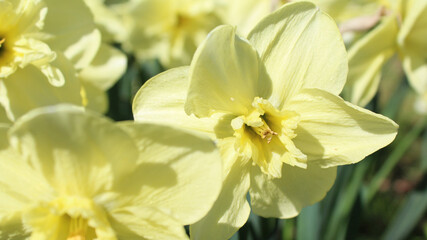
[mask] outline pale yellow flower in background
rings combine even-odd
[[[64,102],[80,105],[95,104],[94,100],[90,101],[100,95],[106,89],[101,86],[111,86],[126,69],[126,57],[115,50],[99,52],[104,49],[101,45],[101,36],[93,21],[93,16],[82,0],[71,1],[59,0],[0,0],[0,19],[2,23],[0,27],[0,101],[6,110],[9,119],[13,120],[30,110],[39,107]],[[91,91],[86,85],[93,85],[97,91]],[[101,76],[93,77],[96,70]],[[99,80],[102,76],[109,76],[100,82]]]
[[[401,27],[397,37],[398,53],[402,61],[404,70],[408,77],[409,82],[420,98],[424,100],[427,106],[427,1],[419,0],[411,0],[405,1],[401,0],[399,3],[399,7],[402,19]]]
[[[125,72],[127,68],[127,58],[125,54],[107,43],[101,43],[97,54],[89,65],[82,69],[78,74],[79,79],[82,85],[81,94],[83,101],[83,105],[89,109],[104,113],[108,111],[108,101],[107,90],[115,84]]]
[[[129,36],[128,29],[125,23],[125,18],[127,6],[132,0],[109,1],[103,0],[84,0],[90,9],[94,16],[94,20],[101,32],[104,42],[114,42],[121,43]]]
[[[18,67],[22,68],[30,64],[38,68],[46,74],[50,83],[58,85],[63,84],[64,80],[62,74],[55,69],[50,63],[55,59],[55,54],[46,43],[42,41],[42,34],[40,30],[43,28],[47,10],[43,1],[31,1],[27,0],[17,1],[10,1],[4,0],[0,2],[0,19],[1,23],[0,30],[0,78],[6,78],[16,71]]]
[[[224,18],[226,23],[231,25],[238,26],[237,32],[243,35],[247,35],[256,23],[263,18],[278,8],[278,7],[283,4],[279,1],[269,0],[228,0],[227,7]]]
[[[126,13],[127,21],[130,31],[129,39],[125,41],[123,46],[127,51],[135,53],[138,59],[142,60],[153,59],[159,59],[160,63],[166,68],[188,65],[197,47],[211,30],[222,23],[219,12],[221,8],[221,1],[213,0],[131,0],[131,4],[128,4],[128,9]]]
[[[223,162],[223,189],[214,206],[207,216],[189,228],[193,239],[228,239],[246,222],[252,207],[254,213],[264,217],[288,218],[295,217],[306,206],[321,200],[334,183],[337,166],[355,163],[391,142],[396,136],[397,126],[392,120],[346,102],[338,96],[344,86],[347,75],[347,57],[340,33],[334,21],[311,3],[289,3],[261,20],[248,36],[247,40],[235,34],[235,28],[226,25],[216,28],[199,47],[190,66],[172,69],[149,80],[140,90],[134,99],[133,108],[135,120],[139,122],[153,122],[177,126],[205,133],[217,141],[221,151]],[[250,196],[251,208],[246,199],[248,191]]]
[[[311,0],[332,15],[339,24],[343,36],[352,36],[349,46],[349,74],[347,84],[343,92],[343,96],[350,101],[361,106],[368,104],[377,92],[381,77],[381,69],[393,55],[397,53],[402,61],[404,70],[413,89],[422,97],[427,90],[427,40],[427,0],[379,0],[375,1],[359,0]]]
[[[183,225],[194,223],[206,214],[214,202],[220,190],[221,182],[221,160],[214,144],[210,139],[168,127],[150,124],[116,123],[90,112],[84,112],[80,108],[63,105],[34,110],[17,120],[10,129],[0,127],[0,239],[39,239],[48,240],[69,239],[103,240],[110,239],[187,239]]]
[[[420,114],[425,115],[427,115],[427,91],[423,94],[418,94],[418,96],[415,102],[414,107],[415,111]]]
[[[83,84],[82,95],[84,104],[87,108],[101,112],[106,112],[108,109],[108,101],[106,91],[114,85],[126,71],[127,65],[127,56],[119,50],[110,45],[114,43],[121,43],[126,39],[129,34],[124,22],[120,9],[124,7],[129,1],[128,0],[116,1],[108,5],[105,0],[85,0],[86,5],[88,6],[92,13],[97,27],[100,31],[102,36],[102,42],[97,54],[90,64],[79,72],[79,77]]]
[[[308,0],[314,3],[318,6],[324,11],[328,13],[334,20],[340,23],[344,22],[350,19],[356,18],[362,16],[367,16],[372,15],[378,12],[378,6],[386,2],[388,0]],[[297,1],[303,1],[299,0]]]

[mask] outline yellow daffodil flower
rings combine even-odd
[[[0,19],[2,23],[0,27],[0,102],[6,110],[9,119],[13,120],[30,110],[39,107],[64,102],[85,106],[90,99],[97,98],[92,92],[102,92],[106,89],[99,86],[111,86],[120,76],[126,68],[126,59],[124,55],[116,50],[104,51],[101,45],[101,37],[99,32],[95,27],[91,13],[82,0],[70,1],[60,0],[0,0]],[[88,84],[98,91],[93,91],[89,88],[84,88]],[[100,75],[94,79],[95,71]]]
[[[197,50],[190,66],[172,69],[149,80],[139,91],[134,100],[133,110],[136,121],[168,124],[205,133],[217,141],[223,159],[223,188],[217,201],[206,217],[189,228],[193,239],[227,239],[247,221],[250,211],[246,196],[249,191],[252,212],[264,217],[288,218],[295,217],[303,207],[321,200],[334,183],[337,166],[359,162],[366,156],[387,145],[395,138],[398,127],[392,120],[346,102],[338,96],[346,82],[347,72],[347,57],[341,35],[334,21],[311,3],[298,2],[288,4],[261,20],[245,39],[235,34],[235,27],[221,26],[212,31]]]
[[[187,239],[183,225],[194,223],[205,215],[214,202],[220,190],[221,182],[221,162],[219,153],[210,139],[167,127],[150,124],[114,123],[94,113],[84,112],[79,108],[64,105],[33,110],[16,121],[6,133],[2,127],[0,133],[0,239],[82,240],[133,239]]]
[[[135,53],[138,58],[142,60],[159,58],[161,64],[166,68],[188,65],[197,47],[211,30],[223,22],[217,12],[220,8],[216,0],[131,0],[128,11],[127,24],[130,25],[130,35],[128,40],[124,44],[124,48]]]

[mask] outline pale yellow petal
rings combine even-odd
[[[141,207],[125,207],[113,211],[110,218],[111,224],[116,233],[118,239],[188,239],[182,224],[181,224],[171,216],[153,208]]]
[[[126,70],[127,64],[127,60],[126,55],[117,49],[106,44],[102,44],[97,54],[89,66],[84,68],[79,74],[80,79],[89,82],[93,85],[98,87],[99,89],[106,90],[116,83]]]
[[[12,122],[10,120],[7,115],[5,108],[1,105],[0,106],[0,128],[6,127],[10,126]]]
[[[336,20],[337,22],[341,22],[363,16],[369,16],[375,14],[380,9],[382,5],[384,5],[385,0],[309,0],[314,3]],[[300,1],[305,1],[303,0],[297,0]]]
[[[418,94],[423,94],[427,89],[427,40],[427,1],[419,0],[413,0],[409,1],[403,1],[405,12],[405,18],[402,24],[401,30],[399,33],[399,43],[401,58],[402,56],[403,65],[409,81]]]
[[[103,90],[94,85],[93,86],[91,82],[81,81],[82,86],[81,93],[83,102],[83,106],[88,109],[101,113],[106,113],[108,109],[108,97],[107,93]]]
[[[286,102],[302,88],[320,88],[335,94],[340,94],[346,80],[347,72],[347,57],[345,49],[341,36],[335,23],[330,17],[319,10],[316,6],[311,3],[305,2],[296,2],[294,3],[286,4],[281,8],[263,19],[251,32],[248,37],[249,40],[257,50],[261,59],[265,66],[267,73],[270,77],[273,85],[273,92],[269,100],[274,106],[280,109]]]
[[[291,218],[297,216],[303,207],[311,205],[323,199],[335,181],[336,171],[335,167],[324,169],[314,164],[309,164],[306,169],[291,166],[284,164],[282,168],[282,177],[271,179],[265,174],[263,174],[257,166],[252,167],[251,174],[251,187],[249,190],[252,209],[255,214],[265,217],[286,218]]]
[[[40,107],[63,103],[69,103],[77,105],[81,105],[82,103],[80,92],[80,84],[77,78],[76,78],[74,69],[67,59],[59,54],[52,64],[56,67],[60,69],[66,80],[62,86],[54,86],[50,84],[46,76],[37,68],[31,65],[22,69],[18,69],[15,73],[0,82],[0,101],[5,108],[9,118],[13,120],[33,109]]]
[[[217,200],[207,215],[198,222],[190,226],[190,233],[191,239],[219,239],[217,240],[228,239],[241,227],[246,223],[250,213],[250,208],[246,198],[250,183],[249,176],[250,162],[239,157],[237,155],[234,149],[234,139],[230,138],[220,142],[219,146],[221,150],[221,155],[225,164],[223,172],[224,174],[223,186],[220,194]]]
[[[1,150],[0,153],[1,158],[0,163],[0,184],[1,188],[0,195],[0,222],[7,219],[15,214],[20,213],[25,209],[30,206],[33,201],[48,200],[52,197],[52,190],[41,174],[36,171],[24,161],[14,149],[8,147]]]
[[[427,66],[426,62],[427,60],[427,56],[424,58],[419,56],[418,52],[406,52],[403,58],[403,65],[409,81],[411,85],[416,92],[421,95],[426,91],[427,91]]]
[[[155,1],[132,1],[125,7],[123,12],[128,13],[124,16],[129,29],[129,35],[125,40],[123,45],[124,49],[131,52],[135,52],[136,57],[141,60],[143,60],[159,58],[163,66],[165,60],[169,60],[170,50],[170,44],[167,36],[168,28],[173,27],[176,16],[174,10],[176,2],[169,0],[157,0]]]
[[[53,36],[46,41],[51,48],[63,52],[72,61],[77,69],[81,69],[91,63],[98,50],[101,42],[101,36],[99,32],[95,27],[92,14],[83,1],[53,0],[45,0],[48,11],[44,24],[43,31]]]
[[[233,131],[230,125],[218,124],[229,118],[221,114],[213,116],[210,118],[198,118],[193,115],[187,115],[184,110],[184,105],[187,95],[189,83],[188,75],[189,71],[189,67],[181,67],[166,71],[152,78],[143,85],[136,95],[133,101],[133,111],[134,119],[138,122],[144,122],[160,124],[164,124],[206,133],[213,137],[218,136],[218,137],[233,136]]]
[[[25,229],[22,220],[22,214],[31,206],[34,201],[50,200],[53,196],[53,191],[42,176],[28,165],[13,149],[8,147],[8,143],[4,144],[6,132],[2,128],[1,136],[2,140],[2,144],[0,152],[0,237],[2,239],[12,239],[10,240],[26,239],[29,234]]]
[[[397,133],[398,125],[388,118],[344,101],[339,97],[322,90],[316,89],[306,89],[294,97],[287,108],[297,111],[300,115],[300,121],[295,132],[297,136],[293,140],[297,148],[307,155],[309,162],[314,161],[322,167],[330,167],[358,162],[368,155],[387,145],[393,141]]]
[[[127,30],[124,23],[123,17],[119,13],[119,8],[126,3],[120,3],[117,1],[113,1],[115,3],[109,4],[103,0],[85,0],[85,2],[91,10],[94,16],[94,20],[101,32],[104,42],[121,42],[125,39],[127,34]],[[123,2],[131,2],[126,0]]]
[[[324,11],[332,17],[337,20],[344,20],[338,16],[347,15],[349,15],[345,13],[352,13],[352,15],[357,14],[357,10],[356,12],[351,11],[348,7],[348,5],[351,0],[310,0],[310,2],[312,2],[318,6]]]
[[[260,81],[259,67],[257,54],[248,41],[240,37],[235,34],[235,28],[231,26],[220,26],[213,30],[199,47],[194,56],[190,69],[190,83],[187,100],[185,106],[185,110],[188,114],[192,113],[199,117],[204,117],[209,116],[216,112],[221,112],[237,114],[247,114],[250,108],[254,97],[259,96],[264,97],[265,93],[262,90],[269,87],[267,78]]]
[[[114,178],[119,178],[133,170],[138,156],[137,148],[132,138],[112,122],[93,113],[84,113],[82,109],[69,105],[59,105],[35,110],[20,118],[11,129],[10,135],[12,144],[19,152],[38,172],[42,173],[49,183],[61,194],[71,194],[79,196],[91,197],[99,193],[111,189]]]
[[[398,30],[398,25],[396,15],[382,17],[381,23],[352,46],[349,51],[349,71],[348,80],[343,91],[344,98],[353,103],[364,107],[374,96],[378,89],[382,68],[387,60],[396,52],[396,41]]]
[[[255,25],[264,17],[270,13],[274,10],[274,3],[270,0],[229,0],[227,6],[227,10],[225,19],[227,23],[233,25],[237,26],[237,32],[243,34],[241,35],[246,36]]]
[[[116,186],[117,191],[136,196],[132,204],[139,206],[151,206],[169,213],[183,224],[191,224],[203,217],[212,206],[220,191],[222,179],[221,168],[221,159],[214,143],[209,138],[164,126],[149,124],[130,123],[120,125],[133,137],[138,146],[140,154],[137,168],[130,174],[124,177]]]

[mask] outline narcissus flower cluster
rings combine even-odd
[[[334,20],[313,3],[280,1],[164,0],[0,0],[0,239],[86,240],[139,239],[228,239],[245,224],[251,211],[263,217],[290,218],[297,216],[303,208],[322,200],[334,183],[338,166],[356,163],[395,140],[398,125],[389,118],[362,108],[340,97],[348,76],[348,59],[341,33]],[[133,101],[134,121],[114,122],[100,115],[108,109],[106,91],[124,74],[127,60],[121,49],[126,51],[135,66],[136,60],[157,59],[163,67],[170,69],[153,77],[140,88]],[[405,68],[410,70],[414,79],[423,75],[422,56],[417,55],[415,47],[422,47],[424,15],[424,9],[417,15],[412,12],[422,5],[418,0],[413,0],[399,6],[402,26],[397,26],[396,16],[383,19],[367,36],[400,28],[398,38]],[[184,225],[190,225],[188,237]],[[350,67],[355,58],[350,55]],[[384,56],[376,63],[383,64]]]

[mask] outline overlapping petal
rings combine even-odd
[[[381,76],[381,71],[384,64],[396,51],[396,39],[398,31],[398,23],[395,15],[383,17],[383,18],[380,24],[353,45],[349,51],[349,67],[350,65],[348,80],[343,92],[345,98],[353,103],[364,107],[373,97],[377,92]]]
[[[427,44],[426,40],[427,38],[427,1],[412,0],[410,1],[402,1],[405,10],[404,14],[405,18],[398,36],[398,42],[400,49],[400,53],[402,57],[403,65],[409,81],[416,91],[421,95],[427,90],[427,51],[425,51]]]
[[[229,24],[237,26],[237,32],[241,33],[245,37],[250,31],[258,22],[261,19],[268,14],[272,12],[275,8],[275,2],[268,0],[229,0],[227,5],[227,9],[225,18],[227,24]]]
[[[282,168],[282,177],[271,179],[267,175],[263,174],[259,168],[254,166],[251,171],[251,187],[249,191],[251,199],[251,204],[253,212],[264,217],[289,218],[297,216],[303,207],[314,204],[322,199],[333,185],[336,175],[336,167],[324,169],[315,164],[309,164],[307,169],[285,165]]]
[[[1,173],[0,184],[1,188],[0,195],[0,220],[1,226],[12,220],[12,221],[17,217],[16,214],[25,210],[31,201],[47,200],[53,195],[49,195],[49,193],[53,194],[52,190],[41,174],[33,170],[24,160],[24,159],[11,148],[8,147],[0,151],[1,160],[0,161],[0,175]]]
[[[103,90],[94,85],[90,82],[81,81],[82,88],[81,88],[80,92],[82,99],[82,103],[85,108],[101,113],[106,113],[108,109],[108,102],[109,104],[107,93]]]
[[[318,88],[336,94],[340,93],[345,83],[347,74],[347,57],[344,45],[340,34],[334,21],[327,15],[319,10],[316,6],[307,2],[303,3],[299,2],[288,4],[261,20],[248,36],[249,40],[258,52],[261,60],[264,64],[273,86],[270,100],[273,105],[279,109],[294,95],[302,88]]]
[[[46,39],[46,43],[54,50],[57,50],[63,52],[67,58],[71,60],[76,68],[80,69],[90,64],[98,51],[101,43],[101,36],[99,32],[95,27],[95,23],[93,21],[93,17],[90,11],[83,1],[51,0],[45,0],[48,9],[48,13],[45,20],[43,30],[46,33],[53,37]]]
[[[44,177],[59,193],[86,196],[93,196],[98,193],[110,189],[113,183],[114,178],[124,176],[134,169],[135,163],[138,153],[134,141],[123,131],[108,120],[100,118],[94,114],[86,114],[79,108],[64,105],[56,107],[42,109],[33,111],[18,120],[10,131],[12,144],[20,153],[38,172],[42,173]]]
[[[111,215],[110,219],[114,225],[115,231],[118,239],[141,239],[142,236],[145,239],[188,239],[184,229],[178,221],[172,218],[167,214],[153,208],[141,207],[126,207],[115,210]]]
[[[248,160],[243,159],[237,155],[233,148],[234,143],[234,139],[230,138],[220,142],[219,146],[224,164],[223,171],[223,187],[217,200],[211,209],[205,217],[196,223],[190,226],[190,235],[192,239],[228,239],[241,227],[246,223],[250,213],[250,208],[246,198],[247,193],[250,186],[249,172],[251,164]]]
[[[61,73],[66,80],[62,86],[54,86],[50,84],[47,77],[37,68],[33,66],[28,66],[22,69],[18,69],[15,73],[0,82],[0,101],[6,110],[8,117],[12,120],[16,119],[34,108],[52,105],[60,103],[69,103],[77,105],[82,105],[82,100],[80,94],[80,89],[81,85],[75,75],[76,75],[74,68],[64,56],[58,54],[56,60],[51,63],[52,66],[61,69]]]
[[[216,199],[221,187],[221,162],[219,154],[213,142],[208,138],[177,130],[167,126],[128,123],[121,125],[134,139],[138,146],[140,154],[137,167],[132,174],[125,177],[115,186],[117,191],[136,196],[133,204],[137,206],[151,206],[169,213],[183,224],[189,224],[193,223],[205,215]],[[131,182],[146,183],[142,186]]]
[[[95,86],[104,91],[109,89],[124,73],[126,71],[127,63],[127,59],[125,55],[117,49],[112,47],[107,44],[102,44],[97,54],[90,64],[81,71],[79,73],[79,78],[84,81],[88,82]]]
[[[261,89],[269,87],[267,81],[263,81],[264,87],[260,81],[260,71],[256,52],[247,40],[238,37],[235,33],[235,28],[228,26],[220,26],[211,32],[204,42],[198,48],[193,59],[190,70],[190,83],[187,100],[186,99],[185,110],[188,115],[192,113],[199,117],[206,117],[211,115],[216,112],[221,112],[237,114],[247,114],[251,106],[254,97],[259,96],[264,93]]]
[[[397,133],[398,125],[391,120],[381,115],[369,111],[346,102],[339,97],[325,91],[317,89],[306,89],[294,97],[289,103],[288,109],[297,111],[300,115],[300,121],[295,132],[297,136],[293,140],[297,148],[307,155],[309,162],[314,161],[322,167],[332,167],[340,165],[356,163],[368,155],[385,146],[393,141]]]
[[[225,116],[222,114],[217,114],[210,118],[198,118],[193,115],[187,115],[184,110],[184,105],[187,95],[189,83],[189,67],[180,67],[169,70],[157,75],[145,83],[143,87],[139,90],[134,99],[133,104],[133,109],[134,119],[139,122],[148,122],[168,125],[204,132],[212,136],[217,132],[217,134],[230,136],[234,133],[230,126],[218,125],[219,121]]]

